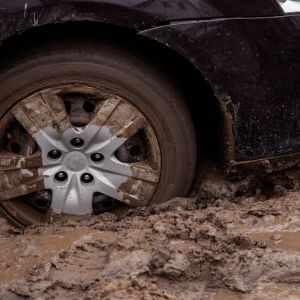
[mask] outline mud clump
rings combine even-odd
[[[300,296],[300,266],[299,249],[295,243],[290,245],[289,241],[294,239],[300,230],[299,223],[300,199],[295,172],[290,174],[272,175],[266,184],[264,177],[254,176],[229,181],[221,177],[214,180],[210,175],[202,181],[190,198],[175,198],[164,204],[129,211],[126,217],[121,219],[108,213],[88,218],[57,218],[50,224],[38,224],[22,232],[9,225],[5,220],[0,220],[0,299],[105,299],[109,300],[146,299],[182,299],[186,300],[207,299],[282,299],[282,295]]]

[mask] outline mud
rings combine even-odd
[[[130,210],[124,218],[120,219],[113,214],[108,213],[88,218],[71,218],[64,216],[49,218],[49,223],[36,225],[21,231],[9,225],[5,220],[1,220],[0,231],[0,299],[130,299],[182,299],[187,300],[208,299],[212,300],[243,299],[300,299],[300,222],[300,212],[299,168],[295,167],[289,170],[267,175],[250,175],[229,181],[210,170],[196,187],[190,198],[175,198],[164,204],[146,208]]]

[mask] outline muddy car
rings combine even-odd
[[[207,158],[222,161],[228,170],[250,162],[269,162],[273,158],[297,154],[300,150],[299,54],[300,40],[300,2],[295,0],[254,0],[250,1],[230,0],[187,0],[183,1],[137,0],[58,1],[54,0],[2,1],[0,5],[1,72],[0,77],[0,126],[1,142],[0,165],[0,206],[2,213],[17,225],[24,226],[46,220],[50,213],[81,215],[106,212],[121,207],[137,207],[166,201],[173,197],[187,195],[193,182],[196,166],[200,169],[202,161]]]

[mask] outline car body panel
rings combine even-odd
[[[300,151],[300,79],[298,75],[300,71],[300,16],[291,16],[253,19],[241,18],[193,22],[162,27],[143,32],[143,34],[167,45],[191,61],[202,73],[213,88],[216,96],[229,113],[234,134],[236,160],[250,160],[292,153]],[[199,103],[205,99],[198,99]]]
[[[280,5],[274,0],[225,0],[115,0],[83,1],[33,0],[29,1],[12,0],[8,1],[0,1],[0,42],[35,27],[49,24],[77,22],[98,22],[131,29],[142,36],[155,41],[177,52],[196,67],[210,84],[220,102],[232,130],[234,142],[233,159],[237,161],[252,160],[299,152],[300,148],[300,83],[297,75],[300,70],[300,60],[297,56],[297,49],[299,49],[300,17],[296,15],[284,16]]]
[[[129,28],[138,29],[144,29],[156,26],[161,23],[172,20],[214,18],[220,17],[239,16],[272,16],[281,14],[282,11],[277,3],[272,0],[254,0],[248,1],[244,0],[244,4],[240,6],[240,0],[166,0],[95,0],[91,1],[73,0],[30,0],[26,1],[16,0],[2,0],[0,3],[0,40],[35,26],[73,21],[94,21],[107,23]]]

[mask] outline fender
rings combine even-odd
[[[300,47],[300,15],[288,15],[276,17],[219,19],[199,21],[194,21],[147,30],[139,34],[153,39],[175,50],[192,63],[203,75],[213,89],[231,125],[235,147],[234,160],[243,161],[274,157],[282,155],[298,153],[300,149],[300,77],[300,59],[298,51]],[[205,99],[198,99],[199,103]]]
[[[193,19],[204,19],[237,16],[243,17],[248,16],[270,16],[281,15],[282,11],[278,4],[273,0],[198,0],[91,0],[93,1],[81,0],[2,0],[0,3],[0,42],[9,37],[22,32],[32,27],[46,25],[46,24],[63,23],[73,21],[89,21],[102,22],[132,29],[136,31],[148,29],[164,24],[171,21]]]

